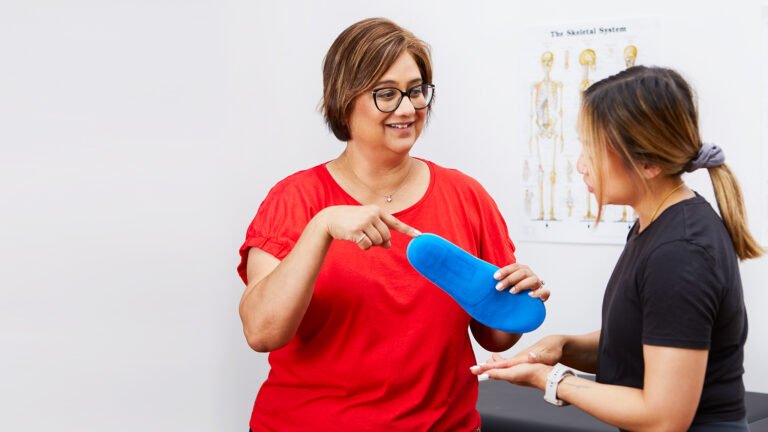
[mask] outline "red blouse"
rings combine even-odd
[[[268,354],[271,370],[256,398],[250,424],[253,431],[396,430],[473,430],[481,425],[476,407],[477,381],[468,368],[476,363],[468,332],[471,317],[444,292],[416,273],[405,258],[408,236],[392,231],[392,249],[374,248],[363,252],[351,241],[333,241],[317,279],[310,305],[295,335],[287,345]],[[514,247],[496,204],[478,182],[462,173],[425,160],[430,170],[430,184],[426,193],[417,203],[393,216],[421,231],[438,234],[477,256],[499,266],[514,262]],[[317,212],[330,205],[360,205],[336,183],[323,164],[287,177],[272,188],[247,231],[238,272],[245,282],[248,250],[256,246],[281,260],[289,253],[308,222]]]

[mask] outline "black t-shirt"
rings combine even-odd
[[[722,221],[706,200],[697,194],[668,208],[640,234],[637,222],[631,230],[626,245],[609,281],[604,297],[596,381],[603,383],[642,388],[644,373],[643,345],[709,350],[704,386],[693,424],[738,420],[745,416],[743,374],[743,348],[747,335],[747,321],[737,257],[729,235]]]

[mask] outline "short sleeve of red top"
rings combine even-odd
[[[434,430],[469,431],[481,426],[475,406],[477,395],[477,379],[468,370],[475,360],[468,333],[471,318],[445,293],[415,272],[404,256],[409,237],[393,231],[391,249],[373,248],[364,252],[351,242],[333,241],[319,273],[310,305],[296,333],[288,345],[269,354],[271,369],[256,398],[250,425],[253,430]],[[421,231],[438,234],[477,256],[499,266],[514,262],[514,247],[496,204],[478,182],[462,173],[425,161],[430,168],[430,185],[420,201],[393,216]],[[332,179],[324,164],[287,177],[271,190],[248,229],[240,254],[239,275],[246,281],[245,266],[249,249],[256,246],[281,260],[289,253],[310,219],[323,208],[335,205],[360,205]]]

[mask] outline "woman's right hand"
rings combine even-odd
[[[240,311],[244,332],[250,346],[258,352],[268,352],[285,346],[295,334],[309,306],[317,277],[332,239],[354,241],[363,250],[373,246],[390,247],[390,230],[393,229],[409,236],[421,234],[416,230],[375,206],[332,206],[319,211],[304,230],[289,254],[281,261],[264,251],[254,248],[249,251],[247,269],[248,285],[241,300]]]
[[[402,222],[376,205],[366,205],[362,206],[334,206],[323,209],[318,215],[322,217],[327,232],[333,239],[350,241],[356,243],[359,248],[365,250],[373,246],[380,246],[386,248],[391,247],[391,238],[390,229],[394,230],[409,236],[414,237],[422,234],[417,230]]]

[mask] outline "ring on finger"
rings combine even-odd
[[[365,233],[361,233],[363,234],[359,237],[355,243],[359,244],[363,239],[367,237]]]

